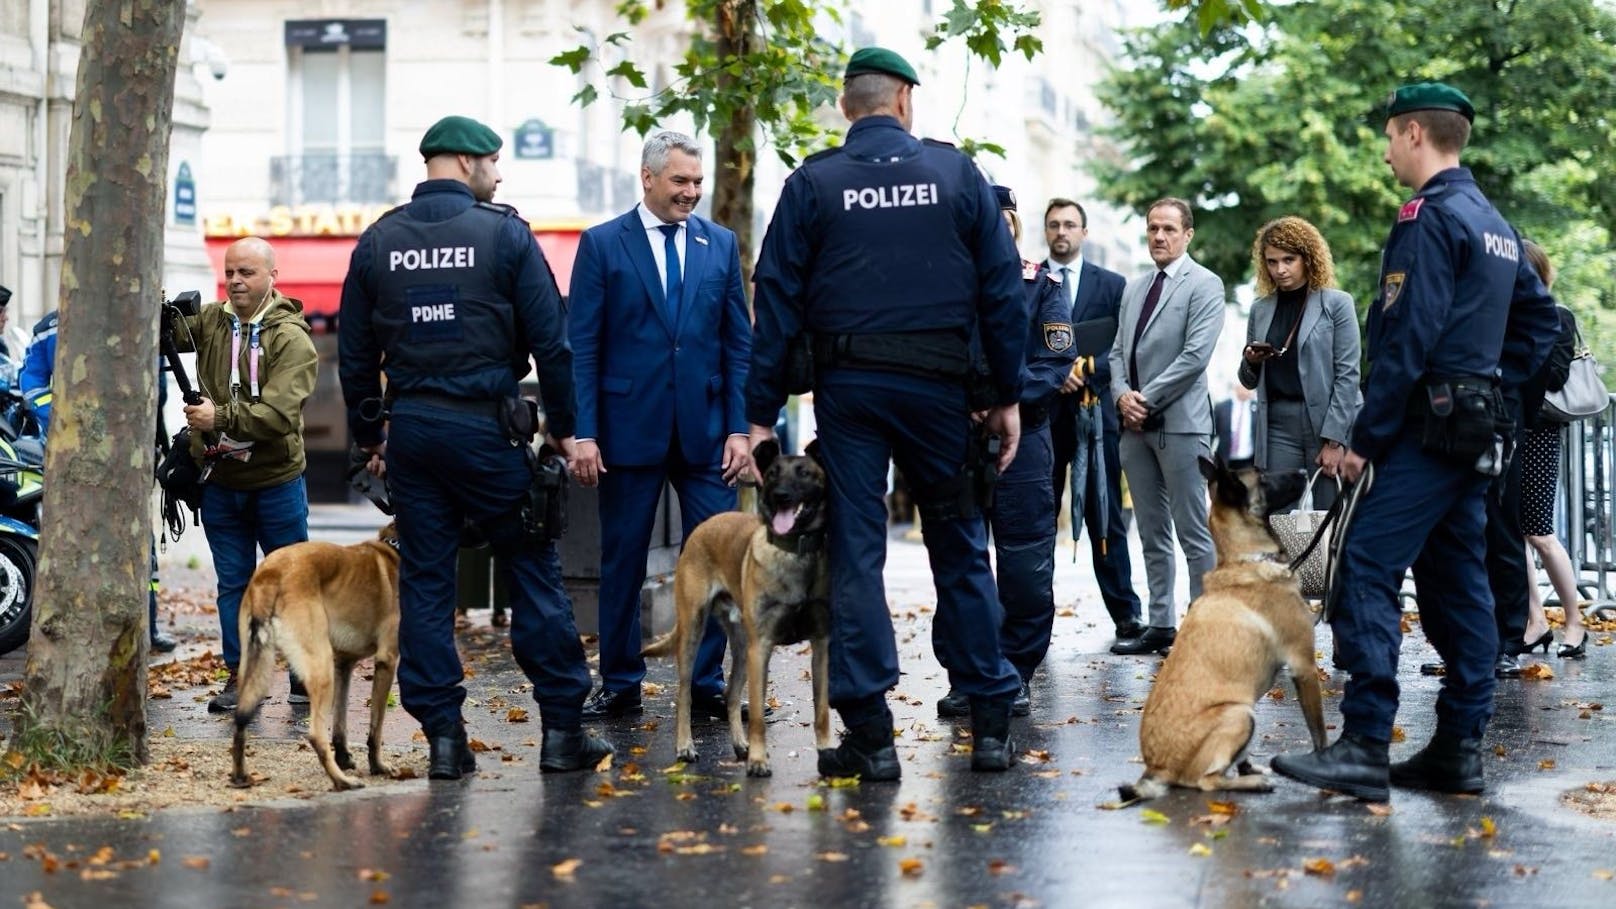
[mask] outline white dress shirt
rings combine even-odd
[[[666,237],[660,229],[664,224],[674,222],[664,222],[646,208],[643,201],[636,206],[641,221],[645,228],[662,287],[667,288]],[[675,246],[679,259],[681,283],[686,275],[686,239],[688,231],[684,222],[677,222],[678,229],[675,234]]]

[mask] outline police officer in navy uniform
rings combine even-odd
[[[1050,428],[1051,409],[1076,357],[1068,300],[1059,276],[1041,264],[1022,259],[1023,288],[1031,311],[1020,400],[1021,441],[1014,461],[998,482],[988,517],[996,554],[995,568],[999,600],[1004,613],[999,639],[1004,656],[1016,667],[1022,684],[1012,703],[1012,716],[1027,716],[1030,711],[1029,681],[1049,649],[1055,611],[1053,586],[1057,499],[1053,487],[1053,445]],[[993,193],[1017,243],[1022,233],[1014,194],[1010,187],[995,185]],[[938,703],[939,717],[968,716],[969,700],[953,688]]]
[[[1277,772],[1313,786],[1373,801],[1386,801],[1390,784],[1447,792],[1480,792],[1483,787],[1480,741],[1492,712],[1497,634],[1484,560],[1485,489],[1501,465],[1506,410],[1499,387],[1533,371],[1545,359],[1559,328],[1552,300],[1521,252],[1519,237],[1481,192],[1458,156],[1470,134],[1474,108],[1462,92],[1438,82],[1399,87],[1388,101],[1385,158],[1399,182],[1417,193],[1399,212],[1384,249],[1378,294],[1368,316],[1366,397],[1341,468],[1345,479],[1355,483],[1373,463],[1372,482],[1359,502],[1335,582],[1341,592],[1332,621],[1342,665],[1352,674],[1342,701],[1343,733],[1335,743],[1317,753],[1277,755],[1271,764]],[[1388,748],[1398,703],[1397,662],[1401,639],[1398,591],[1404,571],[1414,566],[1423,629],[1446,663],[1434,738],[1408,761],[1390,765]]]
[[[462,528],[469,521],[512,567],[511,642],[516,660],[532,683],[544,726],[540,768],[547,772],[590,768],[613,749],[608,743],[581,731],[580,712],[591,683],[553,543],[527,540],[520,510],[533,479],[527,448],[533,429],[522,425],[518,382],[535,360],[551,436],[566,455],[572,454],[576,407],[564,307],[550,271],[528,225],[510,207],[491,203],[498,181],[499,134],[474,119],[450,115],[430,127],[420,143],[429,178],[416,186],[411,202],[390,211],[359,238],[344,285],[339,323],[340,372],[352,436],[370,457],[371,472],[388,477],[401,543],[399,688],[404,708],[421,723],[430,748],[430,779],[457,779],[475,769],[462,718],[463,674],[454,639],[456,560]],[[385,363],[391,412],[384,410],[380,372]]]
[[[899,679],[897,652],[882,580],[887,518],[884,496],[889,460],[895,459],[917,496],[938,596],[933,644],[956,689],[969,699],[973,732],[973,770],[1005,770],[1011,762],[1010,709],[1022,679],[999,649],[1000,610],[988,559],[985,527],[971,491],[988,455],[973,458],[972,408],[985,409],[984,427],[1002,440],[995,466],[1004,470],[1014,459],[1020,435],[1019,394],[1028,315],[1020,284],[1021,262],[989,186],[965,155],[948,145],[911,136],[914,70],[899,54],[869,47],[852,54],[845,75],[842,110],[852,123],[842,146],[813,155],[786,181],[756,269],[755,329],[746,405],[753,445],[769,437],[794,373],[787,352],[812,349],[815,414],[830,486],[829,551],[832,620],[829,694],[848,731],[839,747],[819,754],[821,775],[891,781],[901,776],[885,694]],[[984,400],[975,406],[967,399],[971,335],[979,336],[988,372]]]

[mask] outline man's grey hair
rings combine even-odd
[[[898,91],[907,83],[897,77],[883,73],[861,73],[845,79],[843,93],[843,105],[846,115],[851,118],[866,116],[885,111],[893,111],[896,107]]]
[[[664,130],[652,134],[645,142],[642,153],[642,166],[653,174],[660,174],[666,166],[671,152],[676,149],[694,157],[700,159],[702,153],[701,148],[692,137],[676,131]]]

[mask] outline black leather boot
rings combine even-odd
[[[818,770],[821,776],[829,778],[857,777],[863,782],[877,782],[898,781],[902,775],[894,743],[893,720],[889,710],[883,709],[881,716],[848,728],[840,744],[835,749],[823,749],[818,752]]]
[[[471,750],[463,727],[459,727],[450,735],[428,736],[429,754],[428,778],[432,780],[460,780],[464,775],[476,772],[476,759]]]
[[[1409,759],[1391,764],[1389,777],[1392,784],[1402,787],[1449,793],[1481,793],[1484,789],[1484,776],[1480,739],[1462,739],[1439,731],[1427,745]]]
[[[615,749],[611,743],[593,734],[580,729],[568,730],[546,729],[541,743],[540,770],[545,773],[570,772],[594,767],[606,756],[614,753]]]
[[[1013,762],[1013,747],[1010,734],[1012,703],[1011,698],[995,699],[982,699],[972,698],[971,703],[972,735],[972,770],[980,772],[1001,772],[1009,769]]]
[[[1314,787],[1343,793],[1367,801],[1383,802],[1389,800],[1389,760],[1387,743],[1373,741],[1353,733],[1344,733],[1335,743],[1322,750],[1304,754],[1285,754],[1274,756],[1271,766],[1277,773]]]
[[[969,716],[969,699],[964,695],[958,693],[951,687],[946,695],[937,702],[937,713],[940,718],[963,718]]]

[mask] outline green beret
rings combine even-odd
[[[866,47],[855,51],[849,59],[844,75],[844,79],[863,74],[876,73],[891,75],[901,79],[911,85],[918,85],[919,81],[914,69],[905,59],[893,51],[878,47]]]
[[[480,157],[496,153],[503,144],[500,136],[486,125],[467,117],[452,115],[441,119],[431,126],[423,136],[419,149],[424,159],[447,153],[472,155]]]
[[[1446,84],[1435,82],[1422,82],[1399,87],[1387,100],[1386,111],[1388,118],[1420,110],[1444,110],[1457,112],[1473,123],[1475,111],[1468,97],[1461,91]]]

